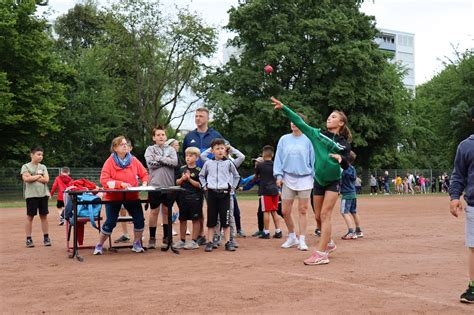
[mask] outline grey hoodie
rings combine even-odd
[[[200,182],[203,188],[207,187],[209,189],[228,189],[230,188],[235,189],[240,181],[240,176],[233,162],[232,163],[229,159],[217,160],[212,159],[207,161],[204,165],[199,175]]]
[[[160,146],[156,144],[147,148],[145,154],[146,163],[149,171],[149,186],[175,186],[174,168],[178,165],[177,153],[173,147],[167,145]]]

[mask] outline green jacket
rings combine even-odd
[[[315,154],[315,161],[314,165],[315,175],[314,177],[318,184],[324,187],[336,181],[340,181],[342,171],[341,167],[345,169],[349,166],[347,159],[351,149],[350,145],[344,137],[339,135],[334,134],[328,131],[322,131],[318,128],[314,128],[306,124],[302,118],[285,105],[283,105],[282,109],[291,122],[297,126],[310,140],[313,146]],[[342,155],[342,161],[340,165],[337,160],[335,160],[329,156],[330,153]]]

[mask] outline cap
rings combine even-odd
[[[171,143],[172,143],[177,140],[173,138],[170,139],[169,139],[164,143],[167,145],[171,145]]]
[[[264,161],[262,157],[256,157],[258,158],[254,158],[253,157],[252,162],[256,162],[260,163]]]

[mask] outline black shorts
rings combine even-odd
[[[166,194],[159,192],[149,192],[148,195],[148,200],[150,204],[150,209],[154,209],[158,208],[161,204],[165,205],[167,208],[171,208],[175,198],[173,194]]]
[[[217,192],[212,190],[208,190],[207,199],[208,212],[207,213],[207,227],[211,228],[216,226],[218,218],[220,218],[221,227],[225,228],[229,227],[230,221],[230,191],[226,189],[226,192]]]
[[[203,209],[203,198],[201,194],[188,194],[184,193],[179,195],[177,202],[179,209],[179,221],[197,220],[203,217],[202,207]]]
[[[27,215],[32,217],[36,216],[39,211],[40,216],[41,215],[45,215],[49,214],[48,205],[49,196],[45,196],[43,197],[36,197],[28,198],[26,199]]]
[[[313,192],[313,196],[324,196],[324,195],[326,191],[330,191],[334,192],[339,193],[340,189],[340,183],[339,181],[335,181],[325,186],[322,186],[318,184],[316,180],[314,182]]]
[[[64,208],[64,201],[60,200],[57,200],[56,208],[57,207],[59,209]]]

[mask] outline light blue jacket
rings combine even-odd
[[[297,176],[303,176],[312,175],[314,178],[314,169],[315,157],[313,145],[306,135],[296,136],[292,134],[286,134],[280,138],[277,147],[274,163],[274,170],[273,168],[274,176],[278,179],[282,179],[284,173],[288,173]]]

